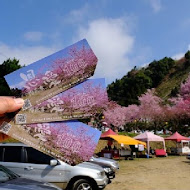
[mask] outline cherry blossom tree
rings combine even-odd
[[[139,97],[140,104],[139,107],[139,115],[140,119],[146,123],[152,123],[154,126],[154,130],[160,129],[162,127],[160,123],[163,119],[165,116],[165,106],[164,108],[162,99],[155,95],[154,94],[154,89],[150,89],[152,90],[149,90],[144,94]]]
[[[173,117],[183,118],[184,117],[189,117],[190,115],[190,76],[189,76],[186,81],[186,82],[181,84],[180,88],[179,93],[177,96],[177,97],[169,99],[171,103],[171,107],[170,109],[173,113]]]
[[[124,125],[126,122],[126,107],[123,107],[112,101],[111,101],[108,106],[106,111],[104,111],[104,114],[103,112],[105,119],[105,121],[109,124],[111,124],[115,126],[116,127],[118,127]]]
[[[185,99],[190,97],[190,76],[189,76],[186,81],[186,82],[181,84],[180,88],[180,92],[179,92],[182,98],[183,97]]]
[[[157,120],[163,117],[164,115],[162,103],[162,99],[157,96],[154,95],[154,89],[150,90],[149,90],[144,94],[139,97],[140,104],[139,108],[139,112],[141,119],[147,120],[150,121]]]
[[[126,107],[126,111],[125,122],[129,123],[130,122],[135,121],[133,120],[138,120],[139,118],[139,113],[140,115],[139,110],[139,106],[135,105],[128,105],[130,106]]]
[[[95,66],[96,68],[97,58],[91,49],[84,46],[84,45],[80,48],[74,47],[70,49],[68,53],[69,55],[68,57],[60,59],[57,59],[52,66],[55,73],[57,73],[59,77],[58,78],[62,81],[64,82],[65,79],[68,78],[75,76],[79,76],[84,74],[89,71],[90,71],[94,72]]]
[[[41,146],[44,146],[47,150],[56,151],[64,161],[72,165],[74,165],[83,161],[86,161],[90,159],[93,154],[97,144],[97,137],[98,133],[94,128],[94,132],[90,131],[90,127],[84,126],[84,124],[79,125],[77,128],[73,128],[63,122],[58,122],[56,123],[47,123],[37,124],[23,125],[23,127],[29,134],[35,138],[39,139],[41,143]],[[51,153],[50,154],[52,157]]]
[[[110,101],[108,104],[106,111],[103,112],[105,119],[105,120],[110,126],[111,124],[114,125],[116,127],[122,126],[137,119],[139,119],[139,107],[136,105],[130,105],[127,107],[123,107],[119,105],[115,102],[114,101]]]
[[[105,88],[104,88],[99,84],[94,85],[92,80],[89,80],[84,82],[77,87],[74,87],[48,100],[47,100],[40,104],[34,107],[34,111],[39,111],[37,110],[43,111],[47,113],[57,112],[58,114],[65,115],[69,115],[84,114],[87,116],[93,116],[97,114],[97,113],[101,113],[106,109],[108,102],[108,98],[107,93]]]
[[[186,83],[181,83],[179,94],[175,97],[169,99],[169,104],[165,106],[164,113],[165,117],[161,118],[170,122],[170,127],[173,131],[180,130],[181,130],[181,127],[185,121],[185,124],[190,116],[190,75],[185,82]]]
[[[22,90],[23,94],[26,94],[30,92],[30,93],[38,91],[52,88],[53,86],[62,85],[68,84],[68,81],[73,82],[72,80],[76,80],[80,78],[87,78],[93,74],[97,63],[97,58],[93,52],[91,48],[84,46],[86,45],[82,45],[82,47],[74,46],[68,50],[68,55],[58,59],[54,60],[52,64],[50,69],[43,74],[39,73],[31,79],[29,80],[26,79],[25,84]]]

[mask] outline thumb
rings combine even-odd
[[[24,102],[24,100],[20,98],[4,97],[0,97],[0,115],[4,114],[5,113],[13,112],[19,109],[23,106]]]

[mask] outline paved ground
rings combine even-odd
[[[105,190],[190,190],[190,161],[184,156],[168,156],[170,157],[154,158],[145,159],[147,158],[141,158],[133,160],[124,160],[119,162],[120,166],[120,169],[116,175],[116,178],[112,182],[112,183],[106,186]]]

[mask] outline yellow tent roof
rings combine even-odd
[[[132,138],[127,136],[121,135],[108,135],[109,137],[115,140],[120,144],[132,145],[136,145],[141,144],[145,146],[146,148],[146,143]]]

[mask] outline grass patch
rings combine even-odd
[[[138,135],[139,134],[127,132],[118,132],[119,135],[125,135],[130,137],[134,137]]]

